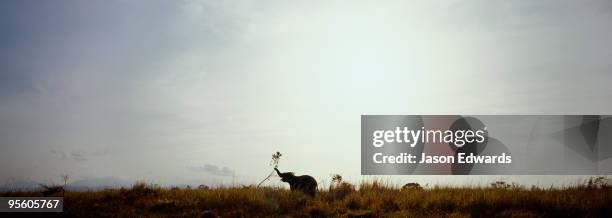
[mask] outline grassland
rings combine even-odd
[[[356,187],[350,184],[342,182],[318,192],[314,199],[298,192],[293,192],[286,189],[265,187],[261,188],[251,187],[185,189],[175,188],[165,188],[139,183],[130,188],[85,192],[66,192],[64,213],[54,215],[85,217],[97,216],[148,217],[313,217],[457,217],[612,217],[612,188],[608,186],[582,185],[563,188],[525,188],[514,185],[499,184],[492,187],[471,187],[455,188],[451,187],[413,188],[403,189],[374,181],[362,183]],[[43,196],[38,192],[11,192],[0,194],[2,196]]]

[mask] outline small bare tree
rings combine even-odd
[[[64,184],[62,188],[62,197],[66,196],[65,195],[66,186],[69,179],[69,175],[67,174],[62,174],[60,175],[64,183]]]
[[[280,158],[283,155],[278,151],[272,155],[272,159],[269,165],[272,166],[274,166],[270,174],[260,182],[257,186],[258,187],[265,181],[269,179],[273,174],[274,176],[275,170],[278,166]]]

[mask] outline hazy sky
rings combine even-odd
[[[239,182],[257,182],[268,174],[271,153],[281,151],[280,169],[312,174],[320,181],[337,172],[352,180],[360,180],[360,114],[612,114],[612,1],[595,0],[573,1],[556,0],[534,1],[481,0],[469,1],[256,1],[105,1],[0,1],[0,181],[13,180],[59,181],[59,174],[68,173],[76,180],[111,176],[130,180],[143,179],[163,184],[208,182],[228,184],[233,174]],[[483,176],[456,177],[422,176],[409,179],[433,183],[449,183],[455,179],[478,184]],[[534,183],[545,181],[537,177],[523,177]]]

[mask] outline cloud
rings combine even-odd
[[[84,174],[107,166],[105,161],[128,160],[130,167],[117,168],[111,173],[131,175],[147,170],[139,168],[153,166],[167,144],[176,144],[179,138],[184,141],[181,146],[200,144],[202,135],[213,135],[201,129],[217,129],[218,118],[240,110],[241,106],[228,107],[226,103],[239,102],[238,87],[246,86],[235,81],[241,77],[243,64],[236,64],[234,56],[243,54],[244,35],[250,21],[240,4],[200,1],[152,1],[147,3],[124,1],[95,1],[88,4],[68,1],[32,4],[23,2],[1,4],[0,11],[4,35],[0,33],[0,65],[4,66],[0,74],[0,124],[0,158],[4,161],[0,170],[0,179],[11,175],[7,163],[16,164],[28,161],[14,154],[37,154],[36,159],[50,163],[43,166],[57,168],[56,163],[68,166],[75,161],[97,160],[86,170],[76,169]],[[22,174],[44,178],[49,176],[27,170]],[[172,167],[183,168],[182,163]],[[15,11],[29,11],[24,14]],[[98,156],[105,156],[103,161]],[[218,171],[223,174],[223,167]]]
[[[56,150],[55,149],[51,149],[50,152],[51,153],[57,155],[60,159],[64,160],[67,159],[67,156],[65,152]]]
[[[457,25],[466,24],[473,27],[482,28],[499,28],[508,31],[517,32],[517,28],[535,28],[555,26],[568,27],[578,27],[585,22],[590,23],[601,19],[600,15],[604,15],[610,13],[610,1],[600,0],[575,1],[563,0],[525,1],[503,1],[478,0],[474,1],[462,1],[451,4],[444,13],[447,19]],[[566,16],[571,13],[573,16]]]
[[[88,161],[88,158],[86,158],[84,153],[82,152],[72,151],[68,154],[69,153],[60,150],[52,149],[49,152],[59,157],[59,159],[64,160],[72,160],[81,162]]]
[[[187,168],[190,170],[198,172],[204,172],[212,175],[219,176],[233,176],[235,175],[235,171],[225,166],[221,167],[216,165],[208,164],[203,165],[205,166],[188,166]]]
[[[79,153],[72,151],[74,152],[71,152],[70,158],[77,161],[86,161],[89,160],[82,155],[84,154]]]

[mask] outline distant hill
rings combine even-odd
[[[32,181],[12,181],[4,184],[0,184],[0,192],[15,191],[34,191],[40,189],[40,183]]]
[[[77,191],[94,190],[99,190],[107,188],[112,188],[131,187],[134,182],[114,177],[104,177],[102,178],[96,178],[79,180],[74,182],[69,183],[65,186],[67,190]],[[36,191],[41,189],[40,184],[45,184],[45,183],[30,181],[14,181],[3,184],[0,184],[0,192],[15,191]]]
[[[112,188],[131,187],[134,182],[114,177],[105,177],[101,178],[96,178],[80,180],[70,183],[66,186],[67,190],[79,191],[82,190],[98,190],[108,188]]]

